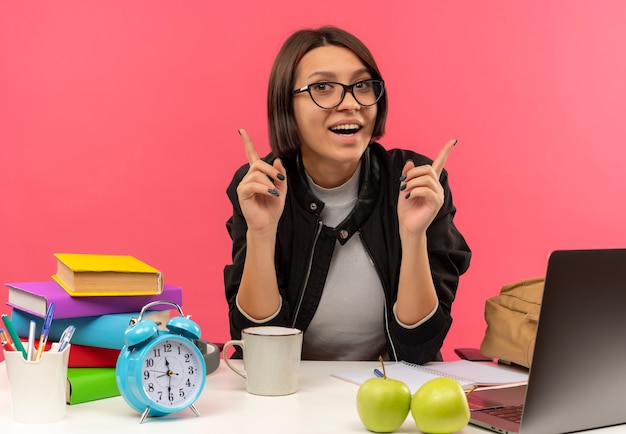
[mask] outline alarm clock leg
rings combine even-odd
[[[192,403],[189,407],[193,412],[196,416],[200,417],[200,413],[198,411],[194,406]]]
[[[147,407],[144,412],[143,412],[139,422],[141,424],[147,416],[150,410],[150,407]]]

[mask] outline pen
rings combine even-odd
[[[5,342],[10,346],[11,346],[11,350],[14,350],[14,348],[10,337],[5,333],[4,329],[0,329],[0,341]]]
[[[36,323],[34,320],[30,320],[29,329],[27,348],[27,360],[29,361],[33,361],[34,359],[34,347],[35,337]]]
[[[379,369],[375,368],[373,372],[376,377],[382,377],[380,378],[384,377],[383,371],[382,373]]]
[[[37,349],[37,352],[35,360],[39,360],[41,357],[45,346],[47,342],[48,337],[52,321],[54,310],[54,303],[50,303],[46,315],[42,328],[42,330],[39,342]]]
[[[21,352],[24,358],[27,359],[27,353],[21,342],[19,337],[16,331],[10,318],[7,314],[2,314],[1,316],[4,323],[7,331],[12,339],[14,346],[16,350]]]
[[[4,329],[0,329],[0,344],[4,349],[6,351],[14,351],[15,349],[12,344],[9,337],[6,335]]]
[[[1,344],[5,351],[14,351],[14,349],[10,343],[6,339],[2,339]]]
[[[71,325],[69,325],[63,332],[59,341],[60,343],[58,350],[58,352],[61,352],[68,346],[73,335],[75,330],[75,326]]]

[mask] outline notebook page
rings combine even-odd
[[[460,377],[456,377],[452,374],[445,374],[433,371],[427,367],[410,364],[403,362],[393,363],[385,364],[386,373],[388,378],[392,378],[404,382],[410,388],[412,393],[415,393],[423,384],[432,379],[444,376],[452,377],[458,380],[464,388],[469,388],[474,384],[472,380]],[[381,366],[377,365],[369,369],[363,369],[355,371],[336,372],[331,375],[337,378],[359,385],[370,378],[376,377],[373,369],[378,367],[379,371]]]
[[[474,385],[495,385],[523,383],[527,382],[528,376],[526,372],[507,367],[463,360],[448,362],[438,362],[425,365],[417,365],[405,362],[393,363],[385,363],[387,377],[402,381],[410,387],[412,393],[416,392],[419,387],[431,379],[439,377],[451,377],[460,382],[465,390]],[[381,368],[377,365],[373,365],[371,369],[363,369],[352,371],[337,372],[330,374],[337,378],[359,385],[368,379],[375,377],[374,368]]]
[[[528,372],[524,370],[506,366],[502,366],[491,363],[474,362],[466,360],[458,360],[449,362],[435,363],[427,365],[428,368],[445,375],[461,376],[470,379],[477,385],[496,385],[514,383],[525,383],[528,379]]]

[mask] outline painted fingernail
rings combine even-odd
[[[403,174],[399,179],[400,182],[404,182],[402,181],[406,180],[407,176],[407,174]]]
[[[402,184],[400,188],[400,191],[402,191],[406,189],[407,188],[407,184]]]
[[[241,127],[240,129],[239,127],[237,131],[240,136],[241,134]]]
[[[269,193],[277,197],[281,196],[280,195],[279,191],[276,189],[268,189],[268,193]]]
[[[454,146],[458,143],[458,139],[454,139],[454,143],[453,146]]]
[[[285,180],[285,176],[283,174],[279,173],[275,176],[281,181],[284,181]]]
[[[405,195],[405,199],[409,199],[410,197],[410,192]]]

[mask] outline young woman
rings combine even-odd
[[[226,226],[233,241],[233,264],[225,266],[225,285],[232,339],[239,339],[242,328],[260,325],[283,325],[304,330],[302,359],[339,360],[373,360],[379,357],[421,363],[441,359],[440,350],[452,322],[451,309],[460,275],[468,269],[472,252],[452,221],[456,211],[443,166],[456,140],[448,142],[434,161],[410,150],[387,150],[375,141],[384,134],[387,111],[387,97],[383,78],[368,48],[353,35],[338,28],[326,27],[315,30],[300,30],[287,39],[276,58],[269,81],[268,108],[271,154],[261,159],[247,131],[239,129],[249,163],[237,170],[227,190],[234,211]]]

